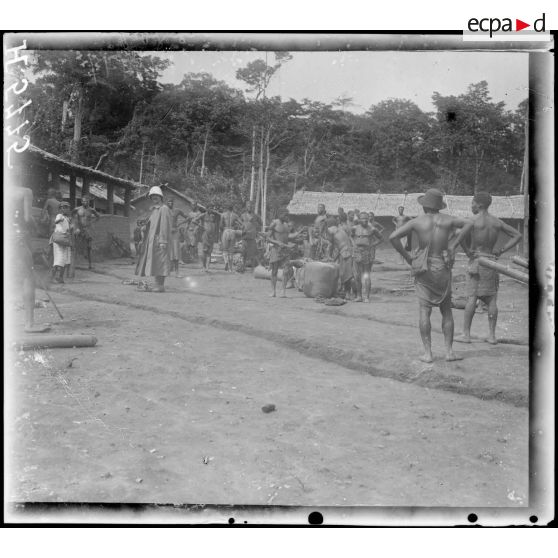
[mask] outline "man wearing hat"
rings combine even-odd
[[[415,286],[419,304],[420,319],[419,324],[420,332],[425,352],[419,359],[425,362],[432,362],[431,339],[431,324],[430,320],[432,307],[439,306],[442,316],[442,328],[444,336],[447,361],[459,360],[452,349],[454,329],[454,324],[451,306],[451,269],[453,265],[454,253],[456,247],[473,226],[471,221],[438,212],[446,207],[442,192],[436,189],[429,189],[426,193],[418,198],[418,202],[423,206],[424,214],[413,219],[394,231],[389,238],[393,246],[411,266],[415,279]],[[414,231],[418,237],[419,245],[410,255],[403,246],[401,239]],[[457,229],[461,229],[450,245],[449,238]]]
[[[174,207],[174,199],[170,197],[167,201],[167,205],[170,209],[172,229],[171,230],[170,255],[171,264],[171,271],[175,271],[176,277],[180,277],[179,272],[179,263],[181,250],[178,226],[178,219],[181,215],[186,221],[189,217],[180,209]]]
[[[462,242],[463,247],[469,259],[467,274],[467,294],[468,298],[464,314],[463,334],[455,338],[458,342],[471,343],[470,331],[478,298],[488,306],[489,337],[485,340],[492,345],[497,343],[495,332],[498,312],[496,301],[499,284],[499,276],[497,271],[479,265],[478,258],[482,256],[491,259],[495,260],[503,253],[514,247],[521,240],[522,235],[515,229],[489,213],[488,209],[492,201],[492,196],[486,192],[478,192],[472,199],[472,212],[475,216],[470,234],[469,242]],[[507,243],[499,249],[494,249],[501,231],[511,238]]]
[[[169,207],[163,203],[163,194],[160,187],[155,186],[150,189],[148,197],[152,202],[151,213],[147,227],[147,237],[145,241],[145,246],[143,250],[136,269],[136,274],[142,276],[154,276],[156,284],[153,289],[147,289],[156,292],[164,292],[164,287],[165,277],[169,275],[170,271],[170,247],[172,223],[171,213]]]

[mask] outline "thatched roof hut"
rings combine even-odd
[[[422,192],[403,194],[351,193],[296,191],[287,208],[290,214],[294,216],[311,216],[317,214],[317,204],[324,203],[328,214],[336,214],[341,206],[346,212],[353,209],[357,209],[374,213],[377,218],[397,216],[399,206],[404,206],[406,215],[415,216],[422,212],[421,207],[417,201]],[[524,198],[522,194],[512,196],[493,196],[490,212],[497,217],[504,219],[517,220],[524,220]],[[464,217],[471,216],[471,204],[472,196],[445,195],[444,200],[448,207],[443,211],[450,214]]]

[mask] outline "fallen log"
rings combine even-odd
[[[67,335],[29,335],[23,336],[15,340],[16,347],[23,350],[30,350],[48,348],[63,348],[86,347],[92,347],[96,345],[97,339],[95,336],[89,335],[65,334]]]
[[[483,266],[494,270],[503,275],[508,276],[524,284],[529,284],[529,275],[520,271],[499,263],[487,258],[483,257],[479,257],[478,260],[479,264]]]
[[[522,267],[528,269],[529,265],[528,260],[520,256],[513,256],[512,259],[513,262]]]

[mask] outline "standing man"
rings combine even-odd
[[[202,271],[208,273],[209,271],[209,264],[211,260],[211,255],[215,241],[216,233],[215,215],[208,211],[205,213],[200,213],[191,219],[191,224],[200,227],[199,241],[197,247],[199,259],[202,267]]]
[[[170,254],[170,272],[174,271],[176,273],[176,277],[179,278],[180,242],[178,227],[178,219],[181,215],[184,219],[188,219],[188,216],[180,209],[174,209],[174,199],[170,197],[167,201],[167,206],[169,207],[171,218],[171,231]]]
[[[60,201],[56,197],[56,192],[54,188],[49,188],[47,195],[48,196],[43,208],[42,212],[42,216],[43,222],[48,222],[49,226],[48,235],[52,234],[55,224],[56,217],[59,212]]]
[[[172,223],[172,219],[169,207],[163,203],[163,194],[160,187],[155,186],[150,189],[148,198],[152,201],[151,213],[147,227],[145,243],[135,274],[142,276],[154,276],[156,284],[152,290],[155,292],[164,292],[164,287],[165,277],[169,275],[170,269],[170,247]]]
[[[483,257],[495,260],[503,253],[516,246],[523,236],[516,230],[488,212],[493,197],[487,192],[478,192],[472,199],[472,212],[475,216],[470,234],[470,243],[460,242],[469,258],[467,274],[467,301],[464,313],[463,333],[454,340],[459,342],[471,343],[470,330],[478,299],[488,306],[488,315],[489,335],[486,341],[491,344],[497,344],[496,333],[496,328],[498,312],[497,303],[497,294],[499,286],[499,276],[497,271],[479,265],[478,258]],[[510,238],[501,249],[494,249],[501,231]]]
[[[194,202],[192,209],[188,217],[187,240],[188,250],[189,256],[193,262],[196,259],[198,243],[201,237],[201,227],[200,222],[196,218],[200,216],[201,212],[196,202]]]
[[[431,346],[431,307],[438,306],[442,315],[442,328],[444,336],[447,361],[461,360],[454,353],[452,348],[454,329],[454,324],[451,306],[451,269],[453,265],[455,248],[472,227],[472,223],[466,220],[438,212],[447,206],[443,201],[443,193],[436,189],[430,189],[423,195],[418,197],[418,201],[423,207],[424,213],[408,222],[392,233],[389,238],[393,246],[411,267],[415,277],[415,284],[419,305],[420,320],[419,325],[422,342],[424,346],[424,355],[420,357],[421,361],[429,363],[433,361]],[[400,239],[413,231],[417,234],[419,246],[412,256],[404,249]],[[458,228],[462,228],[450,246],[449,239],[452,233]]]
[[[278,218],[272,221],[269,227],[269,233],[268,242],[270,242],[269,255],[270,253],[271,279],[272,291],[270,297],[276,297],[276,287],[279,269],[283,269],[282,286],[282,298],[286,298],[286,288],[292,276],[293,267],[291,263],[291,249],[288,243],[290,239],[296,239],[299,233],[289,233],[289,227],[287,223],[288,215],[285,211],[281,211]]]
[[[326,217],[327,219],[325,204],[319,203],[317,209],[317,215],[314,221],[312,228],[309,230],[312,249],[311,255],[312,259],[320,261],[324,260],[327,253],[327,243],[325,239],[326,231]]]
[[[241,215],[241,219],[243,231],[243,238],[245,242],[244,247],[245,252],[244,257],[245,265],[253,267],[259,263],[258,258],[256,238],[258,230],[262,224],[260,217],[254,213],[252,201],[248,201],[246,204],[246,211]]]
[[[222,249],[225,262],[225,271],[233,272],[232,257],[233,259],[234,248],[236,241],[236,227],[241,225],[239,218],[233,210],[233,204],[229,203],[226,207],[226,211],[221,215],[220,226],[222,233]]]
[[[394,225],[396,230],[401,227],[406,223],[411,220],[411,217],[404,215],[404,207],[399,205],[398,210],[398,215],[393,218],[392,221]],[[411,251],[412,241],[412,233],[406,236],[405,249],[409,252]]]
[[[91,255],[91,248],[92,242],[91,227],[93,220],[98,221],[100,217],[99,213],[89,205],[90,203],[90,197],[86,193],[82,198],[80,207],[74,209],[71,216],[75,216],[75,227],[76,249],[78,245],[86,252],[88,263],[88,268],[92,270]]]
[[[350,300],[353,287],[354,279],[353,252],[352,241],[345,228],[341,225],[337,225],[334,218],[328,218],[327,223],[328,227],[327,231],[330,236],[330,256],[339,266],[339,277],[341,285],[343,289],[345,298]],[[341,217],[346,219],[346,214]]]
[[[35,294],[35,283],[32,254],[30,240],[32,230],[34,226],[32,215],[32,206],[33,194],[31,189],[22,187],[9,187],[5,189],[6,195],[5,201],[8,209],[7,217],[12,219],[10,226],[5,228],[7,235],[5,246],[11,246],[12,251],[11,258],[5,260],[7,276],[11,283],[10,288],[16,291],[23,288],[23,299],[25,315],[24,328],[25,333],[41,333],[49,330],[50,326],[34,324]]]
[[[357,292],[356,302],[363,302],[363,285],[364,287],[364,299],[366,303],[370,303],[371,277],[371,271],[375,256],[375,249],[377,245],[384,241],[380,232],[372,225],[368,221],[369,217],[367,212],[359,212],[359,223],[354,228],[354,251],[353,256],[354,260]]]

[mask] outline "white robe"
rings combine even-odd
[[[71,263],[71,246],[62,246],[52,241],[53,246],[54,266],[61,266],[63,267]],[[70,231],[70,224],[69,219],[62,214],[57,214],[55,222],[55,232],[66,233]]]

